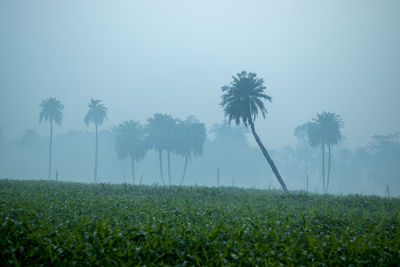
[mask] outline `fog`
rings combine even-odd
[[[354,193],[386,195],[388,189],[392,195],[400,195],[399,166],[400,161],[399,144],[400,81],[400,34],[399,1],[233,1],[175,1],[1,1],[0,9],[0,178],[47,179],[49,123],[39,123],[40,102],[52,96],[64,105],[62,124],[54,126],[52,180],[57,170],[60,181],[93,182],[95,141],[94,126],[83,123],[90,99],[100,99],[107,109],[107,119],[99,127],[98,177],[100,182],[132,182],[129,159],[120,160],[116,151],[114,127],[123,121],[131,120],[138,121],[144,126],[155,113],[169,114],[182,120],[192,115],[208,129],[202,155],[190,157],[184,184],[216,186],[219,168],[221,185],[280,189],[279,184],[248,129],[234,128],[224,131],[224,111],[220,105],[223,86],[230,84],[233,75],[244,70],[255,73],[264,80],[265,93],[272,97],[272,103],[266,102],[267,117],[254,120],[257,133],[274,160],[289,190],[307,190],[307,173],[309,191],[322,193],[320,147],[312,148],[308,142],[294,135],[295,128],[316,117],[317,113],[328,111],[339,115],[344,123],[341,140],[332,149],[332,168],[330,193]],[[157,151],[149,149],[144,158],[136,163],[136,183],[161,184]],[[186,157],[171,153],[171,176],[173,185],[180,183]],[[164,180],[167,174],[164,165]]]

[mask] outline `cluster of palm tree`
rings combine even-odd
[[[331,173],[332,155],[332,147],[338,143],[342,138],[341,129],[344,125],[344,123],[340,116],[334,113],[325,111],[321,113],[317,113],[316,117],[312,119],[312,120],[301,125],[296,128],[295,133],[297,135],[304,135],[304,136],[312,147],[321,146],[321,162],[322,189],[324,193],[327,193],[329,189]],[[325,163],[326,147],[328,151],[328,164],[327,173],[325,170]]]
[[[169,185],[172,185],[170,155],[172,153],[185,158],[185,162],[180,182],[181,185],[184,180],[188,164],[193,156],[203,155],[203,146],[206,139],[206,130],[205,125],[192,116],[189,117],[185,120],[179,120],[167,114],[162,114],[156,113],[153,117],[148,119],[147,125],[143,126],[138,122],[131,120],[122,122],[113,128],[115,135],[115,147],[119,158],[123,159],[129,158],[131,162],[132,174],[132,180],[135,184],[135,162],[143,159],[149,149],[153,149],[159,153],[159,161],[161,181],[165,186],[162,162],[163,151],[167,151],[168,171],[168,175]],[[52,179],[51,178],[53,131],[53,124],[62,125],[64,105],[54,97],[51,97],[42,101],[39,122],[45,121],[50,123],[49,161],[48,164],[48,179]],[[94,183],[98,182],[98,128],[107,118],[107,109],[100,100],[91,99],[88,105],[88,111],[84,119],[84,123],[88,126],[92,123],[95,127]]]
[[[254,123],[260,112],[264,119],[267,113],[264,102],[268,101],[270,102],[272,98],[268,95],[264,93],[265,88],[263,79],[257,77],[256,73],[248,73],[244,71],[233,77],[233,81],[228,85],[222,87],[223,94],[220,105],[223,107],[225,115],[228,119],[229,123],[234,120],[237,125],[243,124],[246,128],[250,126],[253,135],[264,156],[284,191],[288,190],[276,166],[255,130]],[[322,151],[322,169],[323,191],[327,193],[330,182],[332,146],[337,144],[342,136],[340,130],[344,125],[342,120],[339,115],[329,112],[323,112],[311,121],[296,128],[296,135],[304,135],[313,147],[321,145]],[[328,147],[328,164],[327,179],[325,179],[325,148]]]
[[[132,121],[125,121],[113,128],[116,135],[116,149],[120,158],[130,158],[132,169],[132,179],[135,183],[134,163],[145,157],[147,149],[153,149],[158,153],[161,183],[165,185],[162,160],[163,152],[167,153],[168,184],[172,185],[170,153],[186,158],[180,182],[181,185],[184,180],[188,163],[192,156],[202,155],[206,134],[205,126],[193,117],[189,117],[183,121],[166,114],[155,113],[153,117],[149,118],[146,125],[142,126],[139,122]],[[246,128],[250,126],[252,134],[266,160],[284,191],[288,190],[273,160],[256,132],[254,122],[260,113],[264,119],[267,113],[265,101],[271,102],[272,98],[264,92],[266,88],[262,78],[258,78],[256,74],[244,71],[234,76],[230,84],[222,87],[222,98],[221,105],[229,122],[234,121],[238,125],[243,124]],[[332,146],[337,144],[341,137],[340,129],[344,126],[340,116],[330,112],[321,112],[315,119],[297,128],[298,133],[304,132],[312,147],[321,146],[322,150],[322,169],[323,191],[327,193],[330,183],[331,161],[331,154]],[[63,118],[63,106],[55,97],[50,97],[41,103],[42,110],[40,114],[40,121],[50,121],[49,167],[48,174],[49,180],[51,175],[51,158],[53,127],[53,123],[60,125]],[[97,182],[98,148],[98,128],[107,117],[107,110],[100,100],[92,99],[88,105],[89,109],[84,119],[85,124],[94,123],[96,133],[95,146],[94,181]],[[325,147],[328,147],[328,164],[327,179],[325,179]]]
[[[153,117],[148,119],[145,127],[146,131],[146,142],[149,148],[151,148],[158,152],[161,183],[165,184],[162,160],[164,150],[167,154],[168,185],[172,185],[171,172],[171,162],[170,158],[171,153],[181,156],[185,158],[185,163],[180,182],[181,185],[184,181],[189,159],[190,161],[192,156],[199,156],[203,154],[203,146],[206,139],[206,130],[205,125],[192,116],[183,121],[166,114],[155,113]]]
[[[49,151],[48,174],[48,179],[51,179],[52,155],[53,126],[53,124],[61,125],[63,118],[63,113],[64,105],[58,100],[54,97],[50,97],[42,101],[40,105],[41,111],[39,117],[40,124],[42,121],[50,123],[50,134]],[[95,152],[94,175],[94,182],[97,182],[98,151],[98,128],[104,121],[107,117],[107,108],[102,104],[100,100],[91,99],[88,105],[89,109],[84,119],[84,121],[87,126],[92,122],[95,126]]]

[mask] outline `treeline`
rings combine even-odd
[[[202,157],[188,159],[190,163],[183,185],[198,185],[217,186],[217,169],[220,168],[220,185],[265,188],[280,188],[271,171],[265,165],[258,149],[248,142],[248,132],[245,128],[233,127],[223,123],[209,127],[208,136],[204,144]],[[400,194],[399,178],[400,168],[398,161],[400,157],[400,134],[374,135],[368,145],[351,149],[340,143],[332,151],[332,167],[330,193],[358,193],[396,196]],[[0,142],[0,176],[13,178],[45,179],[48,137],[42,136],[33,130],[26,130],[22,135],[9,142]],[[314,148],[303,138],[299,137],[295,145],[285,147],[279,150],[271,151],[276,163],[292,190],[305,190],[322,193],[321,166],[321,147]],[[88,132],[72,130],[64,134],[58,134],[54,140],[54,168],[59,174],[58,179],[64,181],[93,182],[93,164],[94,132]],[[132,183],[129,160],[120,160],[115,145],[116,132],[111,129],[105,129],[98,132],[101,143],[99,147],[99,182],[114,183]],[[158,151],[148,150],[145,156],[136,166],[136,184],[162,184],[159,167]],[[171,184],[180,184],[186,158],[171,152]],[[167,170],[167,163],[164,159],[163,166]],[[167,183],[168,175],[164,174]]]
[[[132,183],[137,183],[136,172],[140,173],[140,183],[142,183],[144,173],[150,171],[152,177],[156,177],[150,170],[158,169],[160,179],[155,181],[164,185],[183,184],[186,175],[188,164],[192,157],[202,155],[208,143],[211,153],[206,157],[201,158],[195,162],[205,161],[195,172],[198,184],[215,184],[215,171],[219,182],[220,170],[229,175],[231,180],[230,184],[264,187],[267,180],[269,185],[287,191],[294,189],[325,193],[334,192],[350,192],[381,193],[383,186],[389,196],[391,191],[400,194],[398,177],[399,169],[399,134],[384,136],[374,136],[370,145],[353,151],[343,148],[336,149],[342,139],[341,130],[345,124],[338,114],[330,112],[317,113],[316,117],[296,128],[295,132],[299,145],[295,147],[287,147],[284,151],[276,152],[267,148],[256,131],[255,122],[259,116],[265,117],[267,113],[266,103],[271,102],[273,98],[265,93],[264,81],[255,74],[244,71],[234,76],[230,84],[222,86],[221,105],[227,122],[216,127],[217,138],[207,142],[207,132],[204,124],[193,117],[189,117],[185,120],[180,120],[169,115],[156,113],[143,124],[133,120],[124,121],[106,131],[98,130],[107,118],[107,109],[101,101],[93,99],[88,103],[88,110],[83,120],[87,126],[94,125],[94,146],[89,147],[90,141],[83,142],[85,134],[71,131],[66,137],[64,150],[57,148],[63,143],[58,139],[53,149],[53,127],[62,123],[64,105],[54,97],[42,100],[39,122],[49,122],[48,165],[48,179],[58,179],[60,169],[69,170],[91,165],[93,169],[93,181],[98,183],[98,168],[117,159],[129,159],[132,178]],[[69,168],[57,168],[53,171],[53,152],[62,155],[69,150],[69,156],[77,157],[93,150],[94,165],[86,158],[76,163],[70,158],[57,159],[64,164],[69,164]],[[7,160],[18,149],[11,146],[2,151],[6,157],[0,163],[9,162],[5,170],[18,170],[22,168],[14,164],[23,160],[27,152],[11,161]],[[136,170],[137,163],[145,158],[149,153],[153,159],[157,159],[157,168],[153,165],[142,172]],[[172,179],[171,170],[171,156],[175,156],[183,160],[181,174]],[[24,134],[19,143],[26,147],[36,134],[30,130]],[[105,173],[103,169],[100,175],[103,181],[112,181],[116,172]],[[245,132],[252,136],[259,150],[249,146],[247,139],[243,137]],[[237,131],[228,125],[233,122],[244,131]],[[80,145],[71,150],[74,135]],[[226,142],[230,135],[242,141]],[[114,148],[102,152],[102,148],[112,143]],[[99,162],[99,158],[114,155],[118,156]],[[164,155],[166,155],[167,175],[164,174]],[[23,164],[31,164],[36,158],[30,161],[26,160]],[[4,172],[6,176],[13,176],[13,172]],[[35,151],[40,151],[46,146],[42,145]],[[315,148],[320,148],[319,157],[316,153]],[[85,174],[73,172],[69,176]],[[126,182],[126,171],[124,171],[124,182]],[[227,145],[214,150],[221,144]],[[33,177],[29,173],[24,177]],[[232,155],[239,158],[233,160]],[[305,168],[301,169],[303,161]],[[223,135],[224,130],[228,136]]]

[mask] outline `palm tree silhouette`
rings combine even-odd
[[[88,105],[89,110],[88,111],[84,119],[84,121],[87,126],[92,122],[95,126],[95,153],[94,174],[94,181],[96,184],[97,180],[97,176],[98,156],[98,127],[102,124],[105,119],[107,119],[107,109],[101,102],[101,100],[97,100],[91,99],[89,104]]]
[[[48,173],[48,179],[52,178],[51,177],[52,154],[53,131],[53,123],[55,123],[60,126],[63,119],[63,111],[64,107],[59,100],[58,100],[54,97],[50,97],[50,98],[43,100],[40,105],[41,109],[41,111],[39,117],[39,123],[43,122],[42,121],[51,123],[50,124],[50,133],[49,150]]]
[[[321,144],[322,166],[322,175],[323,191],[325,194],[328,190],[330,182],[331,162],[331,149],[332,145],[336,145],[340,141],[342,137],[340,130],[344,124],[340,116],[334,113],[325,111],[317,114],[316,118],[313,118],[312,121],[309,125],[308,132],[308,138],[310,142],[311,146],[315,147]],[[328,166],[327,179],[325,179],[325,149],[326,145],[328,148]]]
[[[176,140],[175,134],[177,122],[178,121],[167,114],[156,113],[153,117],[148,119],[148,122],[146,126],[146,130],[147,134],[146,141],[148,145],[159,153],[159,164],[161,179],[164,185],[162,162],[162,153],[164,150],[167,151],[168,170],[169,185],[171,185],[170,159],[170,154],[173,150],[175,146]]]
[[[222,87],[223,94],[221,103],[220,104],[224,109],[225,117],[228,117],[230,123],[233,119],[238,126],[242,122],[247,129],[249,124],[254,137],[263,154],[284,191],[288,191],[288,190],[275,164],[269,155],[265,147],[261,141],[255,130],[254,122],[260,112],[264,118],[267,112],[264,104],[264,100],[271,101],[271,97],[264,93],[265,88],[263,79],[257,77],[256,73],[248,73],[244,71],[237,74],[237,77],[233,76],[233,80],[230,85],[226,85]]]
[[[135,183],[135,179],[134,162],[143,159],[146,153],[147,149],[144,137],[144,128],[137,122],[131,120],[129,121],[125,121],[121,123],[113,129],[116,134],[115,141],[115,145],[119,158],[123,159],[129,157],[131,161],[132,177],[133,184]]]
[[[199,122],[195,117],[191,116],[184,121],[179,122],[177,127],[177,131],[176,135],[179,142],[176,143],[176,153],[185,157],[185,162],[180,184],[181,185],[184,180],[187,168],[188,162],[191,158],[192,155],[203,155],[203,146],[206,139],[206,129],[204,124]]]

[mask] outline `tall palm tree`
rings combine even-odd
[[[64,107],[59,100],[58,101],[55,97],[51,97],[42,101],[40,105],[41,109],[41,111],[39,117],[39,123],[43,122],[42,121],[51,123],[50,124],[50,134],[49,149],[48,172],[48,179],[52,178],[51,177],[52,154],[53,131],[53,123],[55,123],[60,126],[63,119],[63,111]]]
[[[313,118],[311,124],[309,124],[308,133],[308,138],[310,142],[311,146],[315,147],[319,145],[321,146],[322,177],[323,191],[325,194],[328,190],[330,182],[331,162],[331,147],[336,144],[341,140],[342,136],[340,130],[344,124],[340,116],[334,113],[325,111],[317,114],[316,118]],[[328,147],[328,165],[327,178],[325,172],[325,148]]]
[[[162,152],[166,150],[167,154],[168,170],[169,185],[171,185],[170,159],[170,154],[173,150],[175,146],[176,139],[175,135],[177,120],[173,118],[170,115],[166,114],[155,113],[153,117],[148,119],[148,122],[146,127],[147,135],[146,140],[149,146],[155,150],[159,152],[159,164],[161,180],[164,185],[162,162]]]
[[[100,100],[91,99],[89,104],[88,105],[89,110],[88,111],[84,119],[84,121],[87,126],[92,122],[95,126],[95,153],[94,174],[94,181],[96,184],[97,180],[97,176],[98,156],[98,127],[102,124],[105,119],[107,119],[107,108],[102,104]]]
[[[135,184],[135,179],[134,162],[143,159],[147,151],[147,147],[145,141],[144,128],[137,122],[131,120],[120,123],[117,127],[114,128],[114,132],[116,133],[115,146],[119,157],[122,159],[129,157],[131,161],[132,176],[132,180]]]
[[[178,130],[176,134],[178,142],[176,144],[176,153],[185,157],[185,162],[180,184],[181,185],[184,180],[187,168],[188,162],[191,158],[192,155],[203,155],[203,146],[206,139],[206,129],[204,124],[199,122],[195,117],[191,116],[186,119],[186,120],[179,123],[177,129]]]
[[[249,124],[254,137],[264,156],[284,191],[288,191],[288,190],[277,168],[260,139],[255,130],[254,122],[260,112],[265,119],[267,111],[264,104],[264,100],[271,101],[271,97],[265,94],[264,91],[267,88],[262,84],[264,83],[263,79],[257,77],[256,73],[248,73],[245,71],[237,74],[237,77],[233,76],[233,80],[230,85],[226,85],[222,87],[223,94],[221,103],[220,104],[224,109],[225,116],[229,118],[229,124],[233,119],[238,126],[242,122],[247,129]]]

